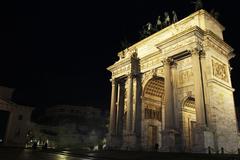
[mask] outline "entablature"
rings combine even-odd
[[[136,55],[134,56],[129,57],[126,59],[122,59],[122,60],[117,62],[113,65],[107,68],[108,70],[112,72],[112,77],[115,78],[120,77],[124,75],[135,74],[138,72],[138,68],[139,68],[138,66],[139,62],[137,61],[139,61]]]
[[[204,41],[203,46],[204,44],[205,49],[211,48],[217,51],[217,53],[218,53],[224,56],[228,59],[231,59],[232,57],[232,56],[234,49],[226,43],[211,31],[209,30],[204,33]]]
[[[198,44],[199,42],[203,41],[204,31],[200,28],[196,26],[195,26],[191,28],[174,36],[171,37],[163,42],[156,44],[156,46],[159,50],[161,55],[164,57],[168,57],[173,56],[181,52],[183,52],[192,48],[195,48]]]

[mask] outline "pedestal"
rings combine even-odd
[[[175,130],[164,130],[162,133],[162,148],[161,146],[160,151],[165,152],[175,152],[177,151],[176,140],[176,135],[179,133]]]
[[[123,142],[124,142],[121,149],[124,150],[139,150],[141,146],[141,144],[138,144],[138,136],[137,138],[136,134],[125,134],[123,138]]]
[[[209,130],[206,128],[204,128],[200,127],[196,129],[195,138],[194,143],[192,147],[192,152],[199,153],[208,153],[208,148],[214,149],[214,137],[213,132]]]
[[[119,150],[122,144],[122,137],[114,135],[110,135],[108,136],[107,145],[109,149],[111,149],[115,150]]]

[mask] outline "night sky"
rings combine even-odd
[[[12,14],[1,15],[1,25],[3,28],[0,33],[1,44],[0,83],[6,86],[16,88],[13,99],[16,103],[39,107],[46,107],[57,104],[84,105],[94,106],[108,108],[110,104],[111,86],[109,79],[111,75],[105,68],[111,65],[118,59],[117,52],[121,50],[121,41],[126,39],[131,43],[137,42],[139,38],[139,31],[143,25],[149,22],[155,23],[158,14],[162,16],[165,11],[172,12],[172,9],[176,11],[179,19],[184,18],[194,11],[194,4],[189,0],[158,0],[151,1],[147,0],[91,1],[60,1],[55,2],[45,1],[34,2],[18,1]],[[219,20],[226,28],[224,35],[225,41],[235,49],[236,57],[231,60],[233,86],[236,90],[235,95],[236,106],[240,106],[240,84],[238,80],[238,74],[240,73],[239,64],[240,43],[239,42],[239,30],[240,26],[238,21],[239,17],[237,1],[225,1],[213,0],[209,1],[203,0],[205,9],[209,11],[213,8],[220,13]]]

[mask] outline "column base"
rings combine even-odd
[[[123,150],[139,150],[141,146],[140,143],[138,145],[138,136],[137,138],[136,134],[132,133],[128,134],[125,134],[123,137],[123,144],[121,148]]]
[[[195,132],[195,136],[192,147],[192,152],[199,153],[208,153],[210,148],[211,148],[212,151],[214,148],[214,136],[213,132],[209,130],[210,129],[204,126],[197,126]]]
[[[119,150],[121,148],[122,144],[122,137],[121,136],[113,135],[108,135],[107,142],[108,149],[117,150]]]

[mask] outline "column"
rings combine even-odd
[[[196,114],[197,124],[200,126],[204,127],[208,124],[207,123],[205,108],[204,98],[203,89],[203,84],[202,80],[203,80],[201,68],[200,59],[200,52],[196,49],[192,51],[192,65],[194,77],[194,88],[195,102]]]
[[[133,110],[133,102],[132,104],[133,98],[133,76],[130,74],[128,77],[128,81],[127,96],[127,121],[126,128],[129,133],[133,132],[132,131],[132,121],[133,115],[132,117],[133,112],[132,114]]]
[[[175,123],[174,120],[175,117],[174,116],[173,99],[172,83],[171,74],[171,69],[170,64],[171,66],[171,61],[169,58],[165,60],[164,65],[164,71],[165,77],[164,82],[165,100],[165,129],[170,130],[168,129],[173,129],[175,128],[174,123]]]
[[[141,81],[141,77],[139,74],[136,78],[136,103],[135,107],[136,105],[135,112],[135,129],[134,129],[137,136],[140,136],[141,132],[141,124],[142,108],[141,97],[142,89],[141,84],[142,86]]]
[[[173,104],[173,110],[174,114],[173,112],[174,120],[174,126],[175,128],[179,128],[179,111],[177,107],[177,63],[173,62],[173,64],[171,66],[171,72],[172,84],[172,88]]]
[[[110,115],[110,122],[109,131],[110,135],[114,135],[116,132],[116,103],[117,89],[116,80],[114,79],[112,79],[112,89],[111,100]]]
[[[117,135],[121,136],[123,132],[123,122],[124,106],[124,100],[125,96],[124,98],[125,92],[125,82],[119,82],[118,87],[118,101],[117,105],[118,103],[117,110],[117,125],[116,123],[117,127],[116,127],[117,129]]]
[[[162,143],[162,150],[165,151],[174,151],[176,150],[175,145],[175,137],[176,133],[175,128],[175,123],[174,106],[173,89],[172,84],[171,69],[172,59],[168,58],[163,62],[164,64],[164,73],[165,77],[164,81],[165,97],[165,125],[164,130],[162,133],[163,140]]]

